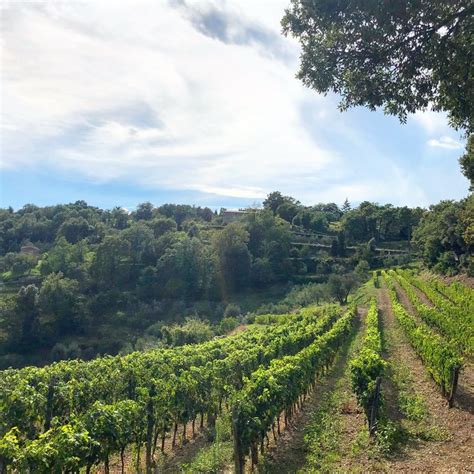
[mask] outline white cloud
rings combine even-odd
[[[440,112],[435,112],[430,110],[416,112],[412,117],[416,123],[417,123],[429,134],[446,132],[450,129],[446,113]]]
[[[298,47],[295,41],[280,36],[280,18],[289,0],[244,0],[236,2],[221,0],[196,4],[190,1],[191,12],[178,0],[173,2],[100,0],[84,2],[5,3],[2,37],[2,126],[1,130],[2,166],[13,169],[24,167],[47,167],[99,182],[122,180],[141,186],[195,191],[247,199],[261,199],[267,192],[278,189],[308,203],[325,200],[340,202],[347,196],[353,200],[406,201],[404,190],[408,177],[394,171],[390,159],[337,113],[334,97],[322,97],[306,89],[294,77],[298,60]],[[415,114],[415,118],[429,133],[443,131],[447,120],[436,113]],[[302,105],[312,109],[311,127],[322,134],[322,140],[303,122]],[[410,181],[410,198],[425,202],[425,196],[417,184]],[[350,156],[344,157],[338,150],[339,141],[352,148]],[[335,134],[334,144],[323,145],[326,131]],[[199,15],[215,11],[219,14],[199,23]],[[353,163],[354,156],[359,156],[360,166]]]
[[[460,142],[448,136],[443,136],[439,139],[431,139],[427,142],[429,146],[434,147],[457,150],[458,149],[462,149],[464,145]]]
[[[139,183],[176,189],[190,189],[233,196],[262,197],[268,182],[282,175],[287,179],[302,172],[313,173],[321,170],[331,159],[330,153],[317,146],[300,126],[299,105],[306,92],[293,77],[295,72],[282,62],[274,60],[248,44],[225,44],[198,31],[180,10],[161,4],[143,2],[139,4],[119,3],[111,16],[107,2],[94,4],[50,4],[42,8],[25,8],[11,12],[14,19],[4,32],[4,130],[5,146],[12,150],[4,165],[15,168],[30,160],[31,146],[47,142],[48,150],[39,161],[98,180],[130,178]],[[143,102],[151,112],[146,124],[138,124],[118,110],[139,108]],[[288,170],[290,154],[297,162]],[[27,37],[35,37],[35,42],[21,41]]]

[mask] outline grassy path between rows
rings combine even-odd
[[[341,349],[331,370],[318,384],[317,388],[304,405],[302,410],[294,421],[293,426],[285,431],[283,435],[265,457],[264,462],[259,465],[259,472],[266,473],[294,473],[315,470],[327,472],[334,472],[344,455],[345,445],[348,439],[356,438],[357,434],[365,426],[364,415],[357,405],[350,388],[350,381],[348,375],[348,362],[360,346],[364,334],[362,321],[359,320],[351,338]]]

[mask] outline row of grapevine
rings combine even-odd
[[[455,344],[451,341],[447,340],[436,333],[428,326],[408,313],[398,299],[392,278],[394,277],[384,274],[389,291],[394,314],[404,331],[411,345],[422,361],[428,371],[436,383],[440,386],[442,393],[448,400],[450,408],[453,405],[458,379],[459,372],[462,366],[463,361]]]
[[[233,427],[235,467],[237,474],[244,471],[245,457],[251,452],[253,465],[257,460],[257,448],[259,443],[263,451],[263,440],[269,430],[275,428],[275,423],[278,422],[283,411],[286,418],[292,414],[301,398],[305,396],[314,387],[315,379],[327,369],[335,356],[339,347],[350,332],[356,315],[356,310],[354,306],[340,319],[335,323],[331,330],[316,339],[313,343],[296,354],[272,361],[268,368],[262,368],[256,371],[252,375],[245,383],[242,389],[234,395],[232,405],[232,421]]]
[[[449,299],[454,303],[463,307],[471,309],[470,313],[472,316],[473,312],[472,309],[474,305],[474,290],[458,282],[455,282],[449,285],[445,284],[437,278],[432,278],[428,281],[432,287],[442,295]]]
[[[437,284],[435,279],[427,281],[412,274],[404,270],[403,276],[412,284],[425,294],[432,303],[439,309],[451,315],[452,318],[457,318],[461,320],[469,320],[472,324],[474,321],[474,291],[466,287],[457,286],[458,290],[451,290],[451,295],[457,295],[452,299],[438,289],[444,287],[444,291],[448,291],[446,285],[442,285],[439,281]],[[462,292],[462,298],[459,292]]]
[[[380,274],[380,270],[374,270],[372,276],[372,281],[375,288],[380,288],[380,282],[379,278]]]
[[[381,355],[382,349],[382,344],[381,335],[379,327],[379,315],[376,300],[372,299],[366,319],[367,330],[361,350],[355,358],[350,362],[351,382],[352,388],[356,396],[366,415],[370,434],[373,434],[376,429],[376,422],[377,414],[380,398],[380,390],[381,378],[385,370],[386,364]]]
[[[189,421],[193,424],[200,413],[202,425],[205,412],[212,421],[220,409],[221,405],[233,392],[242,388],[245,378],[260,367],[267,367],[274,358],[296,353],[313,342],[315,338],[328,331],[340,315],[340,309],[334,305],[321,310],[305,310],[295,316],[288,315],[287,323],[245,332],[239,335],[192,346],[134,354],[122,357],[105,357],[90,362],[66,361],[43,368],[31,368],[3,371],[0,386],[0,465],[13,465],[19,469],[35,472],[50,472],[79,469],[83,465],[88,470],[96,463],[103,462],[107,472],[110,454],[122,452],[131,443],[146,447],[146,464],[150,468],[159,437],[163,445],[166,434],[172,430],[174,444],[179,423],[183,426],[183,438]]]
[[[443,336],[456,342],[461,354],[472,350],[474,343],[474,339],[472,317],[469,313],[469,309],[464,307],[454,305],[430,286],[429,284],[405,272],[392,273],[406,293],[417,314],[429,325],[439,332]],[[435,306],[430,307],[423,303],[413,287],[417,288],[428,296]]]

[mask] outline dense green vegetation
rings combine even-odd
[[[211,422],[222,412],[224,402],[243,399],[239,393],[252,383],[246,381],[254,373],[256,377],[280,360],[282,364],[294,363],[296,368],[311,367],[312,372],[300,372],[300,391],[312,383],[311,374],[323,363],[327,365],[340,339],[346,332],[355,313],[352,309],[346,316],[340,317],[341,310],[336,306],[308,308],[269,327],[256,327],[236,336],[181,348],[137,353],[122,357],[100,358],[90,362],[68,361],[41,368],[10,369],[3,372],[0,384],[0,466],[13,465],[20,469],[29,469],[35,472],[52,472],[77,469],[85,465],[89,471],[92,465],[103,462],[107,472],[111,454],[120,453],[123,461],[123,452],[128,445],[145,446],[147,467],[150,469],[159,438],[163,443],[167,432],[173,431],[173,447],[176,441],[178,425],[183,426],[183,438],[186,438],[186,425],[192,421],[193,433],[196,419],[200,414],[202,427],[204,413]],[[296,364],[302,358],[309,361],[305,365]]]
[[[300,397],[305,397],[314,386],[316,378],[327,370],[341,344],[349,334],[353,325],[357,310],[353,307],[342,317],[338,320],[330,330],[317,339],[311,344],[296,354],[272,361],[268,368],[256,370],[246,382],[241,390],[234,395],[232,412],[234,436],[237,443],[235,457],[236,473],[244,473],[244,458],[251,450],[252,458],[252,466],[258,462],[258,444],[263,455],[263,445],[266,433],[273,427],[274,432],[276,423],[280,424],[280,416],[283,411],[286,423],[290,418],[300,402]]]
[[[124,472],[159,472],[169,453],[199,434],[209,436],[193,459],[172,472],[228,472],[232,463],[239,474],[259,464],[259,453],[265,457],[283,433],[297,423],[309,398],[317,408],[305,427],[305,469],[310,472],[339,469],[338,460],[363,453],[385,460],[409,439],[442,440],[444,435],[425,427],[431,409],[437,422],[445,416],[456,431],[471,423],[462,403],[473,398],[467,386],[457,402],[461,416],[446,413],[455,403],[458,384],[472,377],[470,364],[474,348],[474,290],[459,283],[450,285],[418,271],[420,266],[445,275],[474,274],[474,195],[458,201],[443,201],[427,209],[362,202],[353,208],[349,202],[306,205],[275,190],[257,207],[231,212],[187,205],[142,203],[132,212],[121,208],[101,209],[83,202],[42,207],[29,204],[20,209],[0,209],[0,370],[0,412],[0,471],[37,473],[110,472],[115,464]],[[341,109],[362,105],[374,110],[380,107],[406,123],[409,114],[429,108],[448,113],[452,127],[465,132],[467,150],[458,162],[474,190],[472,53],[473,5],[470,0],[434,1],[349,2],[292,0],[282,21],[283,33],[293,35],[302,45],[300,80],[319,93],[335,92],[341,99]],[[437,399],[430,402],[432,380],[420,380],[425,368],[448,402],[442,407]],[[321,394],[315,389],[323,379],[329,379],[336,359],[341,376]],[[367,463],[342,468],[370,471]],[[402,429],[408,419],[412,431]],[[380,464],[374,471],[390,471]]]
[[[435,110],[448,112],[452,126],[472,133],[474,129],[473,116],[472,36],[474,7],[469,0],[453,0],[446,2],[431,0],[421,2],[413,0],[386,2],[329,2],[325,0],[292,0],[282,21],[284,32],[298,39],[302,47],[301,63],[298,77],[308,86],[321,93],[335,92],[341,96],[341,109],[363,105],[372,110],[382,106],[385,112],[399,117],[401,121],[406,121],[407,115],[426,108],[431,105]]]
[[[335,300],[345,304],[351,290],[365,277],[369,268],[409,261],[409,240],[424,210],[378,205],[366,202],[351,210],[348,201],[340,208],[335,204],[304,206],[294,199],[275,191],[263,202],[263,209],[248,209],[238,214],[236,222],[227,223],[225,210],[218,213],[207,208],[166,204],[156,208],[149,203],[142,203],[131,213],[119,208],[104,210],[90,206],[83,202],[41,208],[30,204],[17,211],[3,209],[0,213],[0,268],[2,279],[0,330],[0,367],[80,357],[87,359],[99,354],[125,352],[160,345],[175,345],[206,340],[236,326],[241,315],[250,311],[283,312],[321,300]],[[220,322],[233,307],[232,321]],[[20,250],[24,246],[36,247],[33,254]],[[293,289],[294,284],[313,284]],[[177,327],[185,322],[184,331]]]
[[[460,304],[460,302],[454,303],[444,297],[429,283],[406,272],[398,271],[394,276],[407,295],[417,314],[429,325],[441,333],[442,336],[455,342],[461,354],[474,350],[474,303],[472,295]],[[414,288],[421,290],[431,301],[434,306],[430,307],[423,303]],[[453,289],[449,287],[443,286],[450,289],[453,294]],[[440,282],[435,286],[440,288]]]
[[[293,198],[274,192],[263,202],[263,209],[249,209],[239,212],[234,222],[226,223],[226,211],[214,212],[207,208],[166,204],[156,208],[149,203],[142,203],[131,213],[119,208],[104,210],[90,206],[84,202],[40,208],[29,204],[18,211],[0,210],[0,269],[3,283],[0,289],[0,368],[79,357],[87,359],[99,354],[114,354],[152,347],[203,341],[236,328],[245,313],[286,312],[316,302],[333,300],[346,304],[349,293],[366,277],[370,269],[406,263],[418,255],[434,270],[452,274],[462,271],[472,272],[472,216],[474,211],[472,197],[459,203],[444,202],[427,210],[363,202],[353,210],[347,200],[341,207],[333,203],[304,206]],[[36,255],[20,250],[24,245],[37,247]],[[235,318],[221,322],[226,315]]]

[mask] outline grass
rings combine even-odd
[[[341,459],[340,444],[340,434],[342,421],[338,414],[339,409],[343,402],[342,391],[342,385],[344,381],[340,380],[333,392],[326,394],[319,409],[312,418],[305,431],[305,442],[308,453],[306,459],[306,463],[309,467],[310,471],[317,471],[330,472],[332,467]]]
[[[199,451],[195,458],[189,463],[180,466],[180,472],[188,473],[190,474],[194,473],[211,474],[221,472],[226,466],[232,462],[233,448],[231,429],[231,425],[230,414],[219,416],[216,422],[215,437],[212,444]]]
[[[372,278],[366,282],[359,287],[355,292],[349,296],[349,303],[354,303],[358,305],[367,305],[370,303],[371,299],[375,297],[377,289],[374,285]]]
[[[305,444],[307,453],[305,466],[302,472],[335,472],[342,458],[348,455],[347,439],[344,438],[344,415],[350,407],[353,396],[350,381],[350,368],[348,362],[359,349],[365,333],[359,328],[339,357],[345,360],[341,375],[333,374],[338,378],[332,390],[325,393],[318,408],[312,416],[305,429]]]

